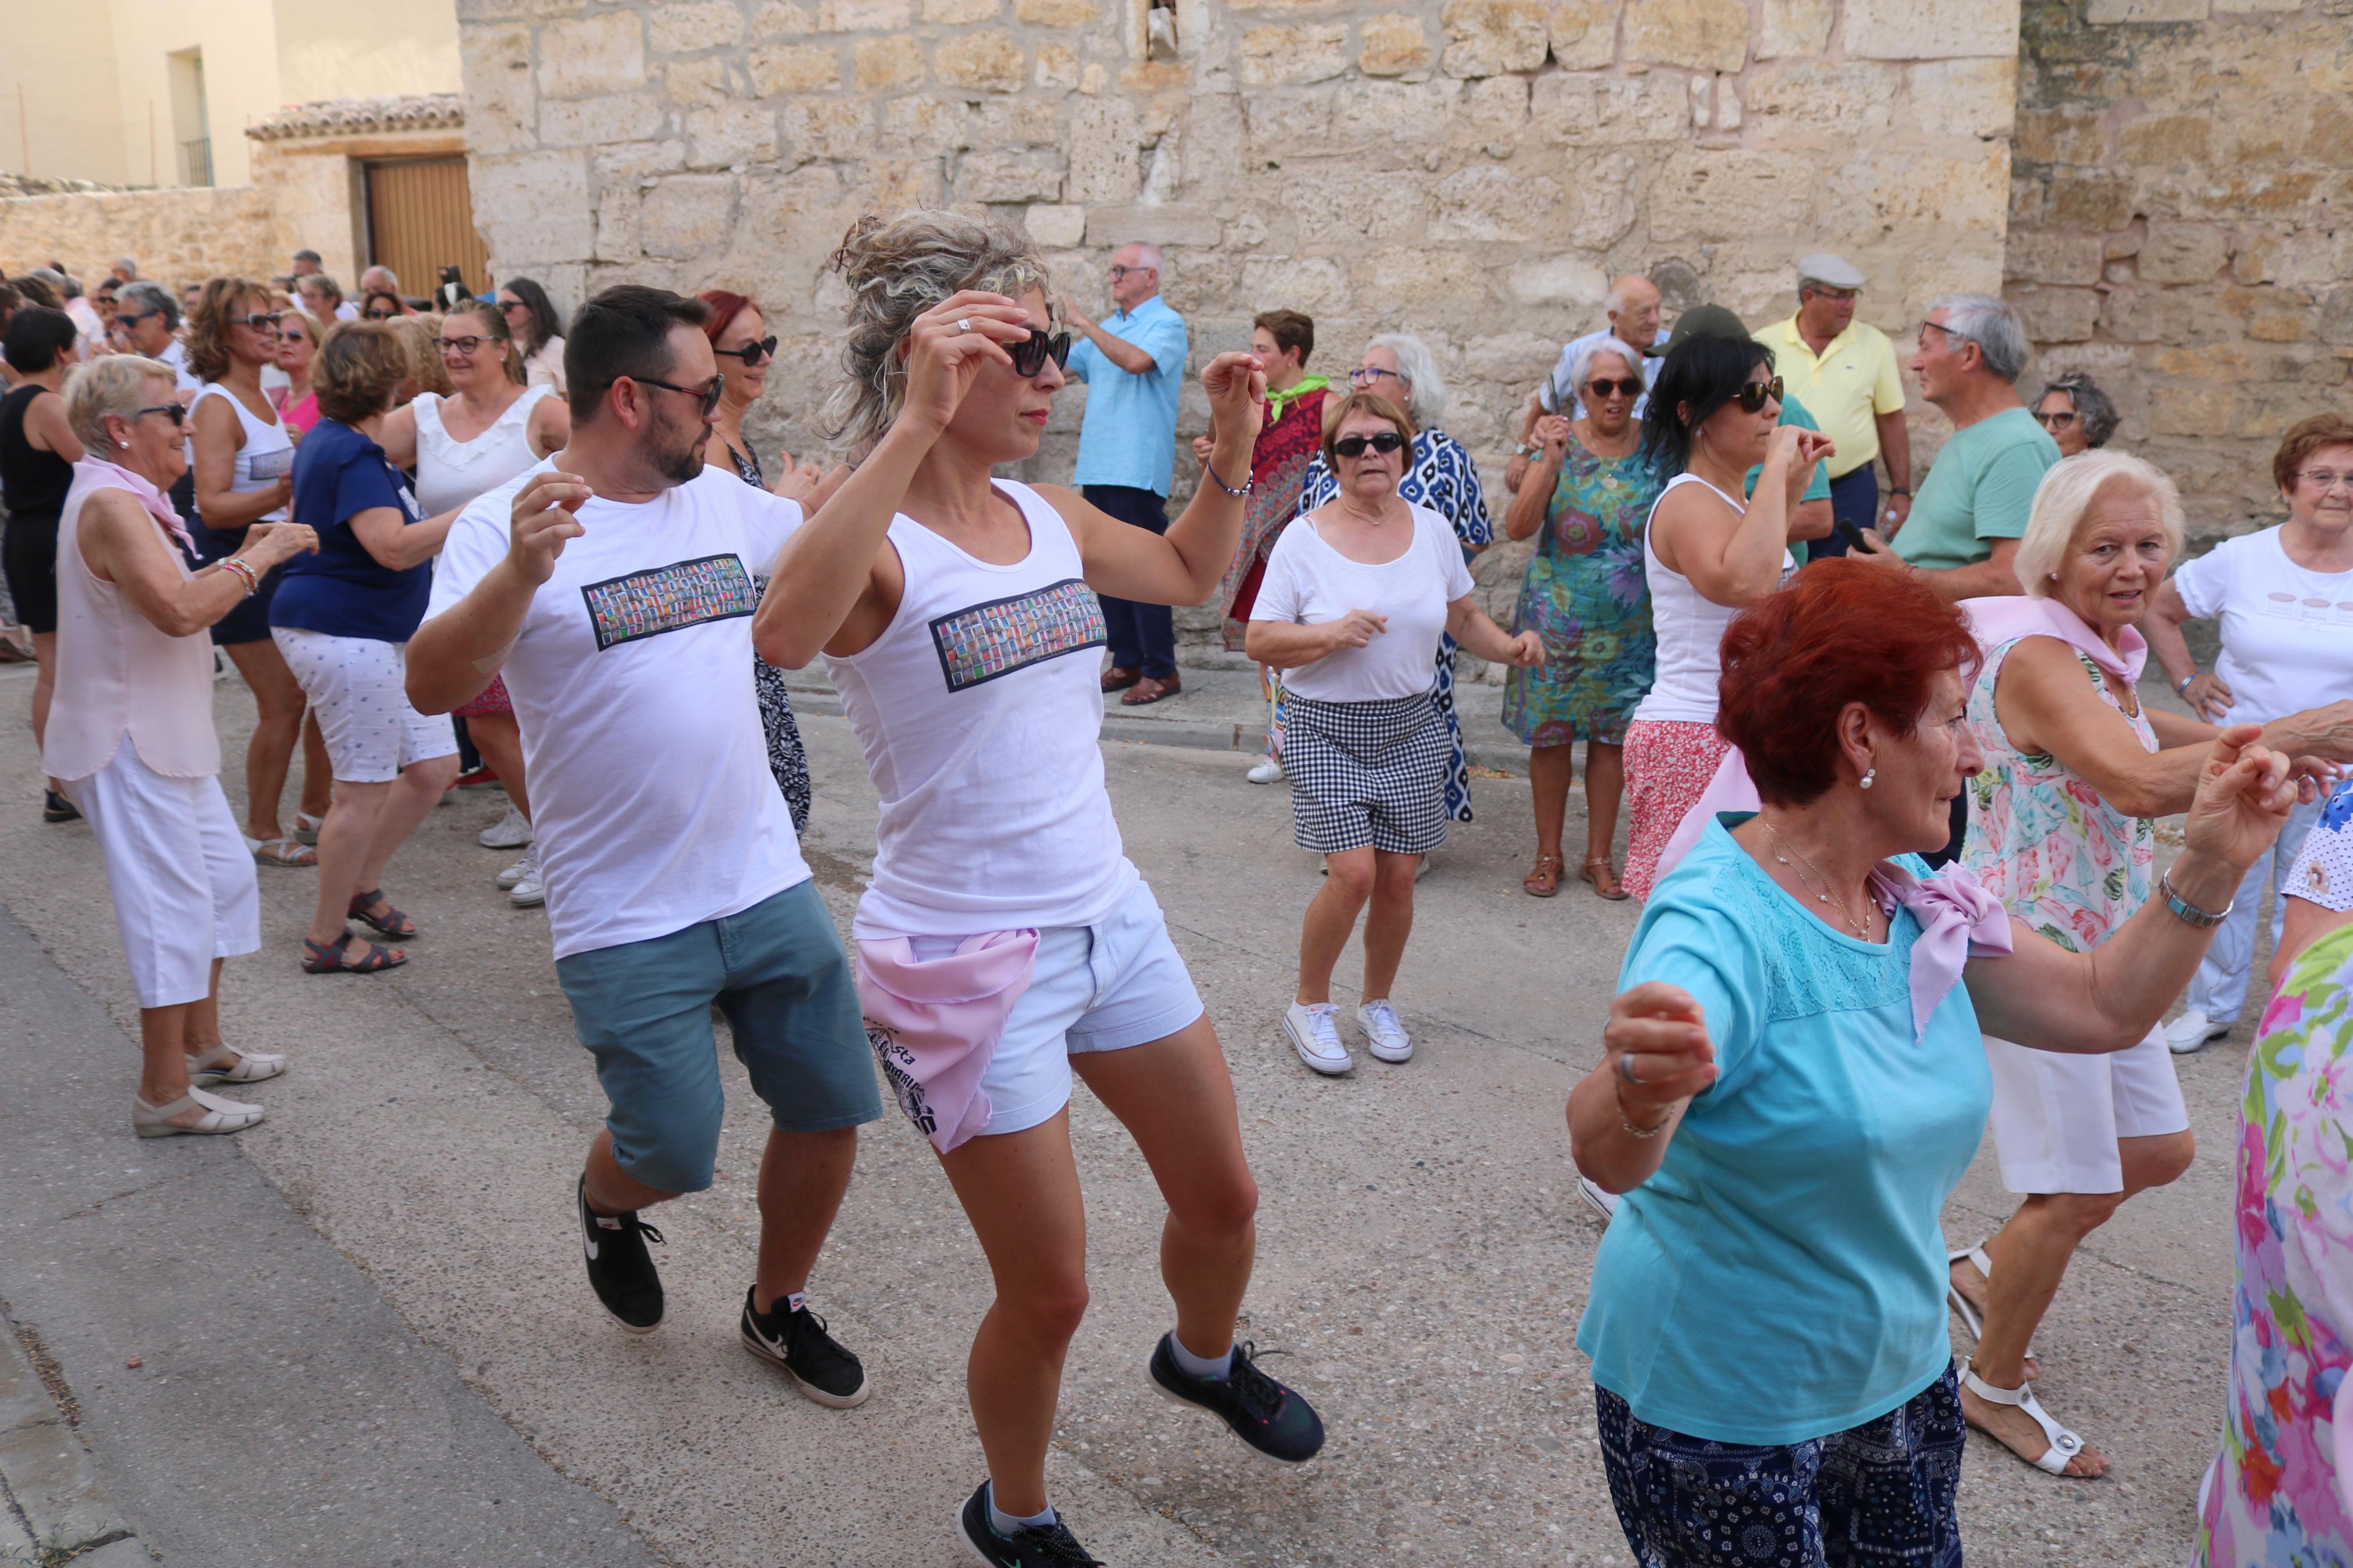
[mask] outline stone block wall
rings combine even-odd
[[[12,274],[57,259],[88,289],[106,277],[112,258],[128,253],[138,260],[142,275],[177,287],[225,272],[266,277],[285,268],[285,253],[276,250],[276,205],[270,194],[254,186],[173,188],[121,192],[84,192],[0,199],[0,270]]]
[[[2353,8],[2339,0],[2025,0],[2006,288],[2025,314],[2040,353],[2031,380],[2080,367],[2110,391],[2125,418],[2114,444],[2149,456],[2182,486],[2193,531],[2209,538],[2276,521],[2284,514],[2268,469],[2280,433],[2301,416],[2327,410],[2353,414]]]

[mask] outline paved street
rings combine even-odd
[[[426,929],[408,968],[376,979],[304,977],[294,960],[314,888],[310,872],[263,871],[265,952],[231,963],[224,1001],[231,1040],[294,1057],[289,1075],[255,1091],[271,1120],[237,1140],[134,1142],[126,1118],[135,1019],[97,852],[85,826],[41,826],[25,668],[0,672],[0,1310],[51,1357],[97,1471],[137,1536],[174,1565],[649,1563],[701,1568],[957,1563],[950,1517],[981,1473],[962,1397],[963,1354],[987,1298],[986,1268],[925,1144],[893,1113],[871,1130],[812,1300],[868,1363],[876,1395],[847,1415],[801,1400],[738,1347],[733,1319],[751,1270],[760,1109],[728,1059],[731,1105],[717,1189],[662,1210],[670,1321],[644,1342],[615,1331],[587,1295],[569,1214],[573,1178],[603,1103],[554,981],[543,915],[511,910],[491,879],[509,858],[472,842],[501,807],[495,791],[466,792],[436,812],[394,865],[387,889]],[[1623,1564],[1593,1436],[1590,1388],[1573,1339],[1600,1226],[1576,1198],[1561,1105],[1595,1045],[1634,910],[1570,887],[1548,903],[1517,890],[1531,849],[1525,782],[1491,777],[1428,881],[1397,997],[1419,1054],[1336,1082],[1311,1077],[1276,1033],[1314,862],[1292,847],[1285,791],[1248,785],[1232,752],[1118,741],[1106,752],[1129,852],[1151,880],[1224,1038],[1261,1189],[1261,1261],[1244,1331],[1326,1414],[1325,1455],[1295,1471],[1261,1465],[1209,1422],[1151,1396],[1143,1362],[1169,1317],[1153,1261],[1160,1206],[1140,1158],[1082,1089],[1072,1112],[1091,1217],[1092,1309],[1073,1349],[1050,1484],[1089,1546],[1115,1564]],[[2039,1339],[2044,1402],[2116,1461],[2103,1482],[2056,1481],[1973,1441],[1962,1500],[1972,1563],[2175,1564],[2189,1542],[2197,1482],[2218,1433],[2230,1279],[2228,1152],[2242,1029],[2181,1068],[2201,1152],[2184,1181],[2134,1202],[2086,1247]],[[874,803],[843,720],[805,718],[818,798],[807,854],[844,926],[871,852]],[[1986,1154],[1953,1200],[1947,1233],[1974,1240],[2008,1210]],[[233,679],[216,689],[233,801],[251,703]],[[1203,726],[1246,700],[1202,698]]]

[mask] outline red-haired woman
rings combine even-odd
[[[1602,1451],[1621,1526],[1642,1562],[1713,1560],[1709,1533],[1737,1514],[1781,1562],[1823,1562],[1826,1539],[1925,1563],[1961,1561],[1955,1505],[1964,1427],[1946,1319],[1941,1205],[1975,1155],[1992,1096],[1982,1034],[2057,1052],[2113,1053],[2141,1040],[2195,968],[2243,869],[2270,847],[2297,795],[2284,758],[2257,744],[2254,725],[2225,731],[2201,769],[2180,855],[2150,900],[2093,952],[2070,952],[2016,921],[1963,868],[1930,873],[1921,857],[1949,838],[1949,803],[1983,763],[1965,707],[1978,648],[1959,614],[1918,583],[1864,562],[1820,563],[1734,621],[1722,641],[1720,731],[1743,752],[1763,807],[1708,821],[1697,845],[1654,889],[1624,963],[1602,1064],[1573,1091],[1567,1114],[1579,1170],[1622,1199],[1600,1247],[1578,1343],[1592,1356]]]

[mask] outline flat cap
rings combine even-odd
[[[1817,252],[1804,258],[1798,263],[1798,282],[1800,289],[1809,283],[1820,283],[1834,289],[1862,289],[1867,282],[1862,273],[1845,259],[1829,252]]]

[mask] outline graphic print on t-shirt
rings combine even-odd
[[[934,619],[929,626],[949,691],[958,691],[1067,653],[1107,644],[1099,598],[1082,579],[1071,578],[1032,592],[967,607]]]
[[[599,652],[619,644],[714,621],[752,616],[759,598],[738,554],[727,552],[639,572],[583,586],[583,592]]]

